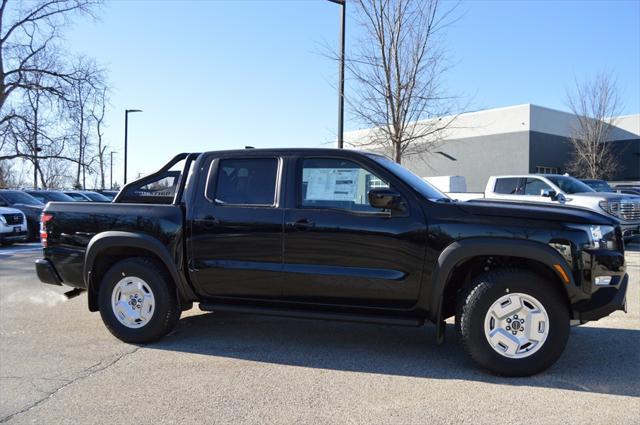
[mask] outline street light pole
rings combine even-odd
[[[340,23],[340,45],[339,70],[339,100],[338,123],[338,148],[342,149],[344,145],[344,99],[344,80],[345,58],[345,30],[346,8],[346,0],[328,0],[334,3],[341,5]]]
[[[128,183],[127,182],[127,164],[128,144],[128,113],[142,112],[142,110],[136,109],[126,109],[125,112],[125,129],[124,152],[124,184]]]
[[[111,151],[110,154],[110,190],[113,190],[113,157],[114,151]]]

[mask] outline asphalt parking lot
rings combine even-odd
[[[184,314],[176,331],[158,343],[144,346],[127,345],[117,340],[103,327],[99,314],[87,311],[85,295],[67,301],[62,294],[66,289],[39,284],[31,262],[40,255],[37,244],[0,249],[0,423],[357,423],[519,423],[618,424],[637,423],[640,413],[640,245],[632,246],[627,258],[631,284],[628,295],[628,314],[617,312],[603,320],[572,329],[570,341],[560,361],[548,371],[535,377],[514,379],[496,377],[476,368],[457,343],[452,325],[448,325],[446,345],[435,345],[435,327],[406,328],[247,316],[227,313],[202,313],[196,308]]]

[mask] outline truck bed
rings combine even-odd
[[[63,283],[76,287],[84,287],[85,283],[82,275],[84,256],[88,244],[96,234],[108,231],[131,232],[144,233],[157,239],[172,252],[181,246],[183,227],[183,213],[180,207],[175,205],[96,203],[74,203],[55,202],[47,204],[43,214],[52,214],[53,218],[49,227],[48,247],[44,248],[45,257],[50,258],[57,266],[57,270]]]

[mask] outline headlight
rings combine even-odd
[[[4,216],[0,214],[0,222],[2,222],[5,226],[7,223],[7,222]]]
[[[590,241],[590,248],[599,249],[617,249],[617,242],[615,229],[613,226],[599,225],[592,225],[588,227],[588,234]]]

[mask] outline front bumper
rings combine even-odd
[[[26,241],[28,236],[28,232],[26,231],[21,231],[19,232],[4,232],[0,233],[0,242],[17,242]]]
[[[640,223],[626,224],[620,223],[620,227],[622,232],[622,235],[625,241],[631,240],[636,238],[640,238]]]
[[[53,265],[49,260],[45,259],[39,259],[35,261],[35,267],[37,275],[40,281],[44,283],[61,286],[62,285],[62,281],[58,274]]]
[[[621,310],[626,311],[626,295],[629,276],[625,273],[619,284],[615,286],[599,288],[589,299],[582,302],[574,307],[578,314],[578,319],[583,322],[597,320],[607,316],[616,311]]]

